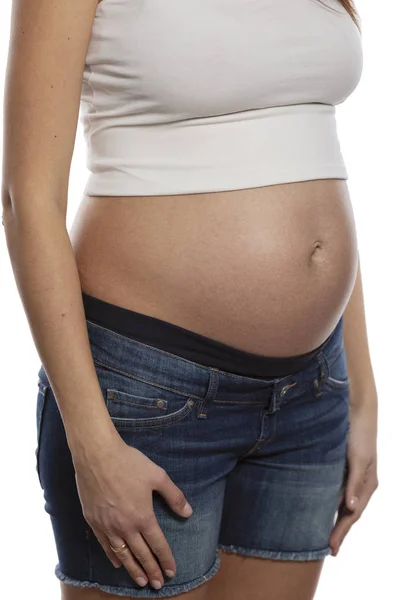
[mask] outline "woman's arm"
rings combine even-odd
[[[13,0],[11,32],[5,87],[2,190],[3,218],[9,252],[16,281],[36,346],[61,413],[75,469],[77,487],[83,514],[111,562],[117,567],[123,565],[140,586],[148,580],[163,582],[162,570],[175,572],[176,565],[172,552],[154,513],[152,499],[153,489],[162,494],[172,510],[184,518],[190,516],[191,510],[182,491],[173,482],[165,471],[139,451],[125,444],[111,421],[96,374],[88,338],[79,277],[73,250],[66,227],[66,218],[69,174],[79,112],[83,70],[98,0]],[[126,540],[127,548],[116,556],[109,546],[121,546]]]
[[[338,517],[330,537],[330,543],[332,554],[336,556],[343,541],[350,529],[363,513],[372,495],[378,487],[377,456],[378,400],[368,344],[360,264],[359,259],[356,280],[351,297],[346,307],[343,317],[343,330],[348,372],[350,380],[349,398],[350,408],[349,418],[350,424],[347,446],[347,457],[348,473],[339,508]]]
[[[9,51],[5,84],[2,188],[3,222],[13,271],[35,344],[60,408],[69,444],[76,459],[83,453],[97,454],[103,449],[106,441],[118,435],[106,410],[94,367],[88,339],[77,267],[66,226],[68,182],[77,124],[84,63],[98,0],[70,0],[58,3],[47,0],[13,0]]]
[[[346,352],[347,364],[348,372],[350,380],[350,402],[352,407],[355,407],[366,402],[371,403],[376,402],[377,397],[374,376],[371,361],[368,343],[365,310],[364,303],[360,262],[360,257],[358,263],[358,269],[355,283],[352,294],[343,315],[343,328],[344,344]]]

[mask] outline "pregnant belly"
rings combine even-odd
[[[270,356],[291,356],[308,352],[322,343],[333,329],[344,310],[353,289],[357,270],[357,240],[353,213],[345,180],[317,180],[252,189],[183,196],[135,197],[83,197],[70,234],[76,257],[82,289],[87,293],[112,303],[165,320],[249,352]]]

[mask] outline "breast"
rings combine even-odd
[[[273,356],[287,356],[307,352],[323,342],[336,323],[350,296],[356,270],[357,254],[354,222],[345,184],[346,174],[336,133],[334,107],[353,91],[361,74],[362,61],[359,31],[338,1],[288,0],[102,0],[96,14],[83,82],[84,117],[91,143],[90,168],[93,176],[86,187],[87,196],[77,217],[73,240],[83,290],[113,303],[168,321],[248,351]]]
[[[339,104],[356,88],[362,69],[362,51],[359,31],[348,13],[337,0],[257,0],[144,0],[132,2],[127,0],[104,0],[98,5],[84,75],[82,100],[97,103],[92,117],[135,115],[139,124],[168,122],[172,120],[232,113],[239,111],[304,103]]]
[[[325,178],[347,178],[336,129],[335,106],[351,93],[361,76],[362,56],[359,32],[351,17],[337,0],[206,0],[103,0],[97,7],[82,85],[82,119],[88,148],[87,164],[90,174],[84,192],[89,195],[123,196],[186,194],[240,189]]]

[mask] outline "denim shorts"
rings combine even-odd
[[[173,596],[195,588],[210,579],[219,569],[221,551],[276,560],[304,561],[322,559],[331,553],[328,541],[337,513],[339,495],[347,476],[346,450],[349,427],[349,381],[343,335],[343,316],[332,334],[300,371],[274,379],[253,378],[202,365],[127,337],[87,320],[86,324],[97,375],[108,412],[122,439],[131,446],[137,448],[163,469],[183,492],[194,510],[186,519],[173,512],[157,492],[153,493],[153,508],[177,564],[176,576],[170,579],[164,574],[165,582],[161,590],[137,585],[124,567],[114,568],[83,516],[75,481],[74,469],[60,413],[44,367],[40,366],[37,399],[37,471],[45,502],[44,507],[51,519],[58,557],[55,573],[59,579],[75,586],[95,587],[112,594],[137,598],[157,598]]]

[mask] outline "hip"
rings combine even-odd
[[[188,499],[195,512],[183,527],[157,494],[153,497],[155,514],[176,558],[178,579],[175,584],[191,581],[208,570],[215,559],[217,549],[236,549],[254,556],[279,559],[306,560],[322,558],[330,553],[329,538],[347,471],[346,454],[349,426],[349,384],[341,319],[319,351],[298,371],[270,380],[247,377],[199,364],[115,333],[86,319],[87,329],[102,397],[114,426],[126,444],[138,450],[166,471]],[[116,583],[114,570],[82,516],[71,455],[54,395],[45,371],[41,365],[37,405],[37,471],[46,501],[45,509],[51,515],[59,556],[56,574],[62,580],[66,573],[77,582],[91,580],[107,585]],[[124,570],[118,570],[118,586],[132,590],[132,582]],[[187,561],[188,547],[196,560]]]

